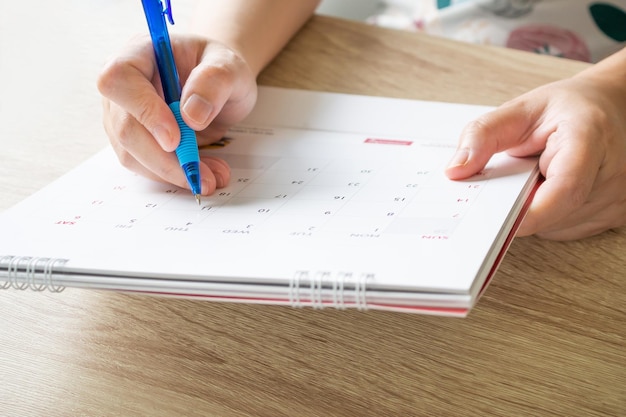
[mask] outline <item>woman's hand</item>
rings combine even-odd
[[[537,190],[527,215],[518,232],[520,236],[536,234],[540,237],[557,240],[568,240],[586,237],[626,224],[626,82],[620,69],[618,77],[612,76],[610,64],[597,64],[598,68],[591,68],[571,78],[542,86],[505,104],[468,125],[461,136],[456,154],[445,171],[451,179],[461,179],[472,175],[481,170],[494,153],[506,150],[513,156],[526,156],[540,154],[540,168],[545,180]],[[616,57],[612,63],[620,63]],[[621,54],[624,60],[625,50]]]
[[[183,188],[190,188],[173,152],[180,141],[180,132],[174,116],[162,97],[160,82],[150,38],[146,36],[135,39],[106,65],[98,80],[98,88],[103,96],[104,126],[112,145],[122,165],[135,172],[153,179],[174,184]],[[236,52],[222,44],[201,37],[181,36],[172,35],[171,42],[182,86],[181,113],[186,123],[197,132],[199,147],[220,140],[229,127],[243,119],[251,110],[256,102],[257,88],[255,77],[247,64]],[[202,194],[207,195],[222,187],[226,186],[230,178],[230,169],[224,161],[210,157],[202,157],[200,163]]]

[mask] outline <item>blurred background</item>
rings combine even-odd
[[[323,0],[317,10],[318,14],[334,16],[346,19],[364,21],[381,26],[392,28],[414,30],[414,17],[416,8],[418,5],[418,0]]]
[[[323,0],[318,8],[317,13],[321,14],[328,15],[354,20],[364,20],[371,16],[380,12],[385,6],[386,1],[382,0]]]

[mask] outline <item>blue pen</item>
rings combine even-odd
[[[165,17],[174,25],[170,0],[165,0],[166,7],[164,9],[161,0],[142,0],[143,7],[152,40],[165,100],[171,109],[177,121],[181,135],[180,143],[175,151],[180,164],[186,176],[192,192],[200,205],[201,192],[199,162],[199,153],[195,131],[184,122],[180,112],[181,86],[173,55]]]

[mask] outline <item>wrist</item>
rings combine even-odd
[[[597,85],[611,93],[611,95],[620,96],[626,101],[626,48],[621,50],[577,74],[574,78],[587,80]]]

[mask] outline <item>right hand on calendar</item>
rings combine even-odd
[[[180,141],[180,132],[174,116],[162,97],[160,84],[152,44],[148,35],[134,39],[117,55],[107,63],[98,80],[98,88],[103,96],[104,126],[113,147],[122,165],[139,174],[159,181],[171,183],[183,188],[190,188],[173,152]],[[181,113],[186,123],[197,132],[198,146],[207,145],[221,139],[229,127],[240,121],[250,112],[256,101],[257,93],[256,79],[248,65],[235,51],[220,43],[211,41],[206,38],[174,35],[170,38],[182,86]],[[201,156],[202,195],[209,195],[219,188],[226,186],[230,178],[230,169],[226,162],[218,158]]]
[[[461,136],[457,153],[446,172],[451,179],[461,179],[480,171],[494,153],[505,150],[514,156],[540,155],[539,166],[545,180],[537,190],[527,215],[518,232],[519,237],[534,234],[543,238],[557,240],[574,240],[594,235],[609,229],[626,225],[626,119],[623,112],[626,107],[626,86],[623,81],[623,70],[626,59],[626,48],[610,58],[570,78],[544,85],[512,100],[478,119],[467,127]]]

